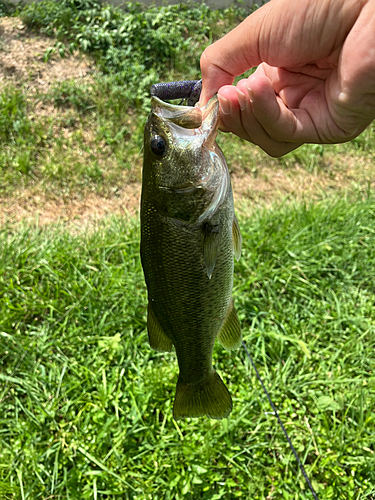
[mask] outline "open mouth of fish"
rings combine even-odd
[[[208,139],[210,143],[215,141],[219,124],[218,99],[216,95],[203,107],[179,106],[165,102],[157,97],[153,96],[151,100],[153,112],[158,115],[163,119],[187,130],[199,129],[199,133],[205,136],[206,142]]]

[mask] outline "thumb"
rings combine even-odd
[[[200,105],[204,105],[222,86],[232,84],[235,77],[256,66],[262,62],[259,56],[259,40],[261,27],[266,16],[270,8],[270,4],[266,4],[257,10],[244,21],[222,38],[206,48],[201,57],[200,61],[203,86],[200,101]]]

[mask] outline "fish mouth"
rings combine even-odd
[[[174,105],[163,101],[155,96],[151,97],[152,112],[154,113],[164,120],[168,121],[187,129],[192,129],[199,128],[202,124],[203,119],[201,110],[199,107],[183,106]]]
[[[151,100],[152,108],[152,112],[164,121],[172,123],[186,129],[198,129],[197,133],[204,134],[211,145],[214,142],[216,137],[219,124],[219,102],[216,94],[205,106],[201,107],[195,106],[196,107],[174,105],[163,101],[157,97],[152,96]]]

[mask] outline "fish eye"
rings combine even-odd
[[[152,138],[151,143],[151,148],[154,154],[158,156],[161,156],[165,154],[167,147],[166,140],[161,136],[157,135]]]

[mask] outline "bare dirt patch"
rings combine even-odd
[[[30,190],[21,192],[12,199],[0,199],[0,225],[11,224],[22,222],[38,222],[39,226],[58,222],[74,226],[83,228],[105,217],[113,215],[121,215],[134,216],[138,213],[140,197],[141,186],[139,182],[134,182],[126,185],[121,192],[112,197],[105,197],[92,193],[81,199],[74,197],[67,198],[63,197],[53,199]]]
[[[346,171],[333,174],[314,174],[296,166],[292,171],[260,166],[260,171],[257,177],[247,172],[231,174],[235,203],[237,212],[247,216],[250,210],[259,207],[269,206],[276,202],[288,200],[300,201],[323,198],[330,194],[345,195],[353,192],[357,193],[375,189],[375,176],[367,177],[366,173],[370,176],[374,171],[374,165],[370,164],[360,166],[357,162],[351,161]],[[68,197],[42,194],[37,190],[25,190],[15,194],[11,199],[0,199],[0,225],[37,221],[39,225],[49,224],[59,222],[78,228],[85,228],[105,217],[113,215],[121,215],[134,216],[139,213],[141,186],[139,174],[138,179],[134,178],[111,196],[101,196],[95,193],[91,193],[81,198],[76,196]],[[359,178],[358,170],[363,173],[363,177]]]
[[[95,71],[90,58],[77,52],[64,58],[54,56],[47,62],[43,61],[44,54],[49,47],[53,46],[53,40],[45,36],[34,33],[25,26],[19,18],[2,17],[0,21],[0,86],[10,81],[16,84],[26,84],[34,89],[47,90],[51,83],[73,78],[86,79]]]
[[[260,166],[255,178],[250,172],[236,170],[231,177],[236,207],[239,213],[247,214],[256,207],[269,206],[275,203],[287,201],[319,200],[331,196],[349,196],[353,194],[367,193],[375,190],[375,166],[371,159],[353,158],[349,156],[341,159],[345,165],[325,172],[311,173],[297,165],[292,169],[265,167]]]

